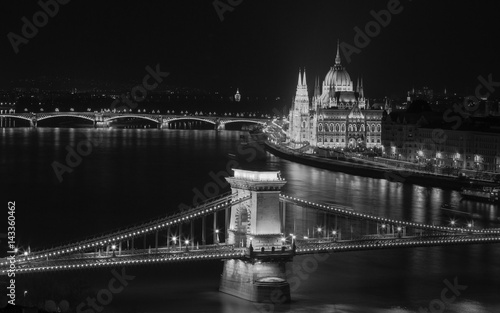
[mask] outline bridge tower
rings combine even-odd
[[[275,301],[290,302],[290,286],[286,279],[286,263],[292,261],[295,252],[293,248],[284,244],[281,224],[279,204],[279,196],[281,189],[287,182],[280,177],[279,171],[271,171],[265,172],[234,169],[234,177],[225,178],[230,183],[234,197],[240,197],[251,194],[250,200],[234,205],[231,209],[227,243],[240,247],[247,247],[246,259],[229,259],[224,261],[224,267],[220,284],[220,291],[226,293],[255,302]]]

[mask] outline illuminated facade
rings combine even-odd
[[[305,68],[302,74],[299,69],[298,83],[294,100],[289,117],[289,135],[291,142],[302,145],[307,144],[314,146],[334,148],[381,147],[381,122],[383,110],[369,109],[369,104],[364,95],[363,79],[358,79],[356,87],[345,68],[342,66],[339,51],[339,46],[337,46],[337,54],[335,60],[335,65],[331,67],[320,87],[319,79],[316,79],[313,98],[309,97]]]

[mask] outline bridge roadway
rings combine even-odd
[[[205,202],[197,206],[178,213],[81,241],[16,257],[16,270],[20,273],[121,265],[127,265],[162,262],[217,259],[234,259],[251,257],[261,252],[256,251],[251,254],[247,248],[221,244],[196,248],[192,246],[186,250],[185,246],[180,250],[176,248],[158,248],[129,251],[125,250],[115,251],[115,256],[110,256],[111,252],[106,252],[108,256],[98,256],[94,250],[120,242],[193,220],[242,203],[250,199],[250,195],[237,197],[234,193],[228,192]],[[270,251],[270,247],[266,248],[265,256],[280,255],[282,246],[290,256],[306,254],[372,250],[394,248],[402,248],[484,243],[500,243],[500,229],[479,229],[431,225],[391,219],[356,212],[348,207],[337,205],[325,205],[281,194],[280,200],[283,204],[288,203],[320,211],[348,220],[365,221],[372,224],[364,234],[357,230],[361,235],[354,239],[347,240],[339,238],[303,239],[293,239],[293,249],[289,239],[277,247],[275,252]],[[408,229],[408,232],[379,233],[379,227],[389,229],[390,225]],[[10,265],[8,258],[0,261],[0,274],[5,275]],[[375,234],[373,225],[378,229]]]
[[[183,247],[131,250],[108,252],[101,255],[94,252],[62,256],[49,260],[40,259],[36,261],[16,260],[16,273],[32,273],[41,272],[122,266],[129,266],[146,264],[193,261],[233,259],[250,259],[256,256],[290,256],[323,253],[328,253],[403,248],[410,248],[451,245],[470,244],[500,243],[500,235],[494,234],[460,233],[460,234],[433,236],[417,236],[395,237],[378,235],[358,240],[342,240],[326,239],[310,241],[298,241],[296,246],[287,244],[279,246],[274,253],[268,249],[263,252],[251,252],[249,248],[237,248],[232,245],[211,245],[196,247]],[[6,275],[8,267],[3,266],[1,270],[0,275]],[[286,249],[281,251],[282,246]]]

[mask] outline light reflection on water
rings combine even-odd
[[[56,243],[62,241],[61,234],[70,239],[133,223],[173,211],[180,202],[189,204],[193,198],[193,188],[201,189],[211,180],[209,173],[223,171],[230,160],[227,153],[237,151],[240,132],[228,132],[139,129],[1,129],[0,140],[1,176],[10,178],[1,182],[2,201],[10,197],[18,200],[21,239],[25,244]],[[340,253],[331,255],[303,279],[292,294],[294,301],[291,305],[279,305],[273,308],[273,312],[414,312],[440,296],[444,279],[452,280],[456,277],[469,288],[446,308],[446,312],[500,312],[498,296],[500,289],[500,253],[497,245],[477,245]],[[351,207],[357,211],[392,218],[439,224],[448,223],[451,216],[440,209],[442,203],[451,203],[461,211],[480,216],[475,222],[477,226],[498,226],[498,205],[461,200],[457,191],[393,183],[388,181],[332,172],[286,161],[268,154],[267,160],[251,162],[251,166],[271,170],[280,170],[288,183],[282,192],[319,203],[335,203]],[[138,270],[138,277],[109,308],[132,302],[126,312],[268,312],[268,308],[260,306],[216,292],[221,265],[207,267],[208,275],[192,274],[189,267],[182,268],[186,275],[172,279],[169,265]],[[65,175],[62,184],[55,181],[51,165],[55,161],[64,162],[67,145],[75,147],[79,141],[103,136],[102,140],[73,172]],[[287,215],[287,232],[305,233],[323,222],[323,215],[291,206]],[[307,257],[296,257],[294,264],[302,264]],[[197,267],[207,266],[202,263],[192,263]],[[459,221],[464,224],[468,219],[463,217]],[[100,282],[94,287],[99,290]]]

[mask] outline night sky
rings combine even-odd
[[[35,78],[43,75],[87,79],[140,82],[146,73],[145,66],[160,64],[161,70],[171,72],[165,84],[215,90],[239,87],[243,94],[277,96],[292,96],[295,89],[298,66],[306,66],[311,86],[316,74],[322,79],[334,62],[337,40],[354,45],[355,26],[364,29],[366,24],[375,19],[369,12],[387,9],[389,1],[354,1],[350,0],[300,1],[266,1],[244,0],[231,11],[223,12],[224,21],[220,20],[212,1],[83,1],[73,0],[59,7],[59,11],[28,43],[19,45],[19,53],[15,54],[7,35],[10,31],[21,36],[22,16],[32,20],[34,14],[41,9],[36,1],[4,0],[1,5],[1,28],[3,32],[1,43],[0,83],[4,85],[12,79]],[[362,74],[365,81],[365,94],[369,97],[387,96],[404,93],[412,87],[428,86],[438,92],[447,87],[449,92],[470,93],[478,85],[477,75],[486,76],[491,73],[494,81],[500,81],[499,47],[500,1],[451,1],[401,0],[401,13],[392,15],[389,24],[380,31],[360,53],[352,55],[350,65],[342,58],[353,80]]]

